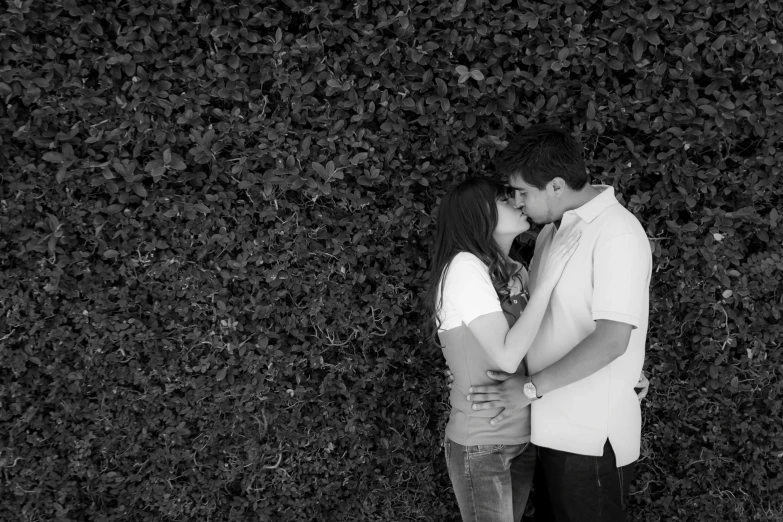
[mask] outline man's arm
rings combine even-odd
[[[539,395],[544,395],[564,386],[571,384],[591,375],[609,364],[624,353],[627,348],[633,326],[621,322],[605,320],[598,320],[594,331],[578,344],[560,360],[532,376],[532,381],[535,385]],[[468,399],[474,402],[473,409],[479,410],[503,407],[504,411],[492,420],[492,425],[506,418],[513,410],[527,406],[530,402],[522,391],[525,377],[514,375],[497,384],[470,388]],[[496,378],[506,375],[499,372],[489,372],[489,377]]]
[[[633,327],[625,323],[608,320],[596,320],[596,329],[561,359],[553,364],[537,373],[532,375],[532,381],[535,385],[539,395],[542,396],[555,390],[578,381],[591,375],[606,366],[625,353],[628,345]]]
[[[538,395],[541,396],[589,376],[612,362],[626,351],[632,329],[639,325],[638,311],[648,295],[650,263],[649,243],[631,234],[625,234],[606,240],[594,255],[593,264],[594,275],[593,318],[596,324],[595,330],[579,343],[560,360],[532,376]],[[515,377],[505,380],[502,384],[484,387],[476,387],[470,393],[470,401],[491,401],[482,405],[474,404],[474,409],[486,409],[490,407],[512,409],[526,406],[529,402],[522,393],[523,380]],[[498,421],[505,417],[504,412],[493,420]],[[496,373],[496,377],[489,375],[499,381],[500,374]]]

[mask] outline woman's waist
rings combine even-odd
[[[467,412],[452,408],[448,423],[446,427],[446,435],[456,442],[463,445],[468,446],[479,444],[520,444],[530,440],[531,427],[530,420],[530,408],[526,407],[512,411],[501,423],[494,425],[490,424],[490,420],[499,414],[503,409],[484,410]]]
[[[492,408],[488,409],[474,410],[472,401],[467,400],[467,390],[464,391],[454,386],[452,386],[449,396],[452,413],[459,412],[468,417],[479,418],[495,418],[504,408]],[[529,417],[530,405],[523,408],[518,408],[509,412],[509,418],[522,418]]]

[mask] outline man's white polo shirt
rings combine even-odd
[[[607,436],[615,453],[618,467],[634,462],[640,455],[641,410],[634,388],[643,365],[649,310],[649,290],[652,262],[649,241],[639,221],[616,201],[612,186],[595,186],[601,193],[583,206],[564,214],[559,230],[552,224],[546,225],[538,235],[531,267],[531,291],[540,272],[541,259],[547,259],[551,244],[577,229],[582,231],[580,242],[554,291],[539,331],[527,355],[529,374],[538,372],[559,360],[596,329],[596,320],[604,319],[626,323],[634,327],[626,352],[607,366],[586,378],[552,392],[532,403],[531,440],[536,445],[584,455],[601,456]]]

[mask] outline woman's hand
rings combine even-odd
[[[566,265],[578,246],[581,234],[581,230],[574,230],[562,241],[552,246],[544,265],[540,280],[554,287],[560,279]]]
[[[650,383],[643,370],[640,375],[639,379],[637,383],[634,387],[637,393],[637,397],[640,403],[646,396],[648,394]]]

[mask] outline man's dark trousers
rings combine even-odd
[[[614,451],[607,439],[602,457],[580,455],[538,446],[537,471],[534,480],[534,490],[535,522],[627,522],[625,511],[627,505],[630,483],[634,476],[635,462],[617,469]]]

